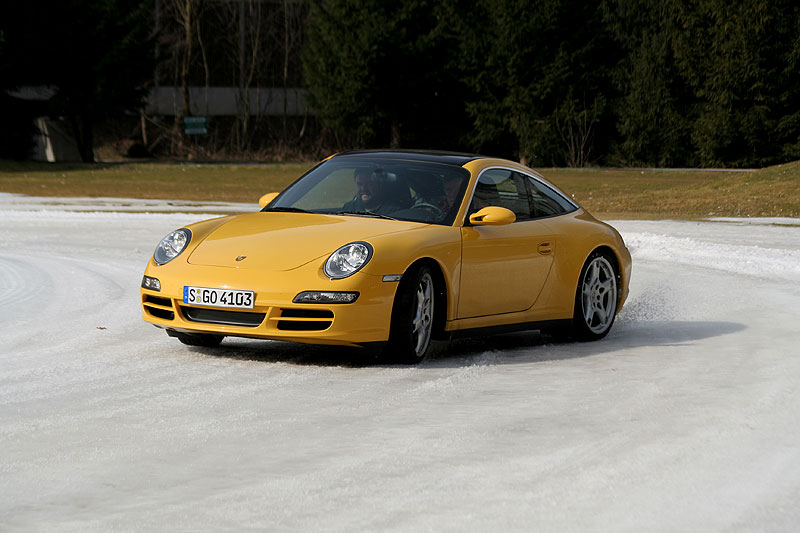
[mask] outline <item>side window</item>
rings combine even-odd
[[[531,193],[530,204],[531,211],[535,218],[555,216],[573,211],[577,208],[571,202],[555,191],[546,185],[528,176],[528,181]]]
[[[489,206],[497,206],[504,207],[514,212],[518,220],[531,219],[530,205],[524,177],[518,173],[502,169],[492,169],[483,173],[479,178],[476,188],[472,207],[476,210]]]

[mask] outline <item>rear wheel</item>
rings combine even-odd
[[[415,364],[421,362],[429,352],[431,345],[431,338],[433,330],[435,306],[435,285],[430,267],[423,266],[406,273],[401,281],[393,310],[389,342],[387,346],[387,354],[396,361],[408,364]]]
[[[193,334],[176,332],[172,331],[168,331],[169,336],[178,338],[177,339],[182,343],[189,346],[208,347],[215,347],[220,344],[224,337],[222,335],[208,334]]]
[[[577,340],[584,341],[597,340],[607,335],[613,324],[616,315],[619,291],[618,282],[618,274],[615,261],[608,253],[595,251],[588,258],[581,272],[575,298],[572,331],[573,335]]]

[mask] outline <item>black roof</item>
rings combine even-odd
[[[363,156],[375,159],[387,159],[438,162],[457,166],[461,166],[473,160],[483,157],[475,154],[428,150],[355,150],[338,153],[335,157],[346,156]]]

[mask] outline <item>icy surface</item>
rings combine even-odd
[[[785,225],[796,226],[800,225],[800,219],[796,218],[776,217],[754,217],[742,218],[720,217],[713,217],[708,219],[710,221],[734,223],[735,224],[747,224],[770,225]]]
[[[162,214],[172,208],[158,201],[149,209],[161,214],[118,213],[115,199],[92,204],[52,198],[48,204],[3,194],[0,200],[0,530],[232,530],[244,528],[289,531],[431,530],[656,531],[796,531],[800,518],[800,230],[796,224],[644,221],[615,222],[633,252],[634,272],[630,298],[608,338],[600,342],[551,344],[534,332],[453,342],[419,367],[370,365],[352,351],[265,341],[226,339],[218,350],[187,348],[139,319],[138,288],[145,263],[164,233],[218,211],[217,206],[191,206],[195,213]]]
[[[147,212],[160,213],[234,213],[257,210],[257,204],[247,204],[224,202],[200,202],[177,200],[157,200],[114,198],[78,198],[34,197],[20,194],[6,193],[0,193],[0,210],[4,210],[7,216],[20,215],[29,215],[36,212],[41,214],[52,213],[56,215],[62,215],[66,212],[98,212],[135,213]]]

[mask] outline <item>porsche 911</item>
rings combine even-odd
[[[336,154],[319,163],[280,193],[267,193],[260,198],[261,211],[212,219],[177,229],[163,238],[146,267],[141,288],[142,317],[187,345],[213,347],[229,336],[360,347],[375,346],[391,360],[413,364],[421,361],[431,352],[432,340],[524,329],[557,332],[581,342],[606,337],[627,296],[631,271],[631,256],[617,230],[595,218],[536,171],[512,161],[469,154],[401,151],[353,151]]]

